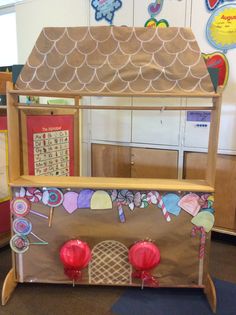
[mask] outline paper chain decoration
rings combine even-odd
[[[104,19],[111,24],[112,24],[114,16],[115,11],[116,11],[121,8],[122,4],[122,1],[120,0],[92,0],[91,3],[92,6],[95,10],[95,19],[98,21]]]

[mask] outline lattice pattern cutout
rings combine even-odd
[[[118,285],[131,284],[132,280],[131,276],[132,270],[131,266],[128,261],[128,248],[120,242],[111,240],[107,240],[100,243],[95,246],[92,251],[92,260],[89,266],[89,283],[94,284],[109,284],[113,285],[116,284]]]

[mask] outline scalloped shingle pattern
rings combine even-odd
[[[132,94],[151,93],[202,92],[214,92],[210,77],[201,54],[199,47],[191,30],[186,28],[144,28],[98,26],[92,27],[44,28],[39,36],[31,53],[16,83],[17,89],[31,90],[67,91],[96,94],[109,93],[113,94],[122,93]]]

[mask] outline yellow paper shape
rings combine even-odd
[[[100,190],[97,190],[92,196],[90,204],[90,208],[94,210],[101,210],[108,209],[112,209],[112,202],[110,197],[108,193],[104,191]]]
[[[200,211],[191,221],[191,223],[199,227],[203,227],[207,233],[211,230],[214,224],[214,215],[211,213],[207,211]]]

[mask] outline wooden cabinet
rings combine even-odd
[[[236,182],[236,156],[230,155],[222,155],[218,154],[217,158],[216,171],[216,185],[215,198],[215,226],[216,230],[221,230],[227,232],[231,231],[236,233],[236,196],[235,192]],[[189,179],[203,179],[206,168],[207,158],[207,154],[203,153],[185,152],[184,174],[184,178]]]
[[[92,144],[92,176],[111,177],[155,178],[162,178],[177,179],[177,165],[178,155],[177,151],[140,148],[114,145],[102,144]]]

